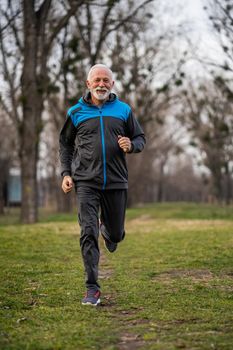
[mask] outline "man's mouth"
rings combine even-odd
[[[105,89],[96,89],[96,92],[99,93],[106,93],[108,91]]]

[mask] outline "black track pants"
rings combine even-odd
[[[123,239],[125,234],[124,227],[125,214],[127,199],[127,189],[119,190],[100,190],[88,187],[77,187],[78,209],[78,218],[81,229],[80,244],[86,275],[86,285],[87,289],[100,289],[100,285],[98,283],[98,266],[100,253],[99,252],[98,238],[99,234],[99,212],[101,221],[104,225],[106,230],[105,231],[112,242],[119,242]]]

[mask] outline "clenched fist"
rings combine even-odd
[[[124,137],[120,135],[118,135],[118,143],[120,147],[121,148],[122,148],[125,153],[127,153],[131,151],[132,147],[131,141],[128,137]]]
[[[69,176],[64,176],[62,183],[62,191],[63,189],[64,193],[67,193],[71,191],[73,187],[73,182],[71,177]]]

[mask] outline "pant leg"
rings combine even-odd
[[[100,203],[101,207],[101,222],[104,224],[107,235],[112,242],[117,243],[124,239],[125,233],[124,226],[126,206],[127,206],[127,189],[119,190],[106,190],[101,192],[101,199]]]
[[[92,289],[99,290],[100,286],[97,281],[98,279],[98,272],[99,256],[100,256],[98,243],[99,229],[99,221],[98,217],[100,200],[99,191],[95,189],[87,187],[77,187],[78,212],[78,216],[79,222],[81,229],[80,244],[86,276],[86,285],[87,289]]]

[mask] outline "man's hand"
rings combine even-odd
[[[118,143],[120,147],[121,148],[122,148],[125,153],[127,153],[131,151],[132,147],[131,141],[128,137],[124,137],[120,135],[118,135]]]
[[[62,191],[63,189],[64,193],[67,193],[71,191],[73,187],[73,182],[71,177],[69,176],[64,176],[62,183]]]

